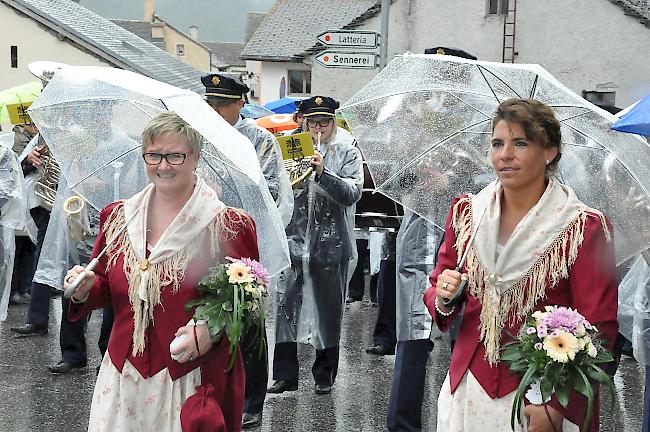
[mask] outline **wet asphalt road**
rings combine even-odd
[[[371,345],[373,328],[377,310],[366,303],[357,302],[347,308],[342,338],[342,346],[338,377],[331,395],[314,395],[310,368],[315,352],[309,347],[301,347],[299,353],[301,360],[299,391],[267,396],[262,427],[257,431],[321,431],[325,432],[352,431],[386,431],[385,420],[390,388],[394,356],[378,357],[366,354],[364,349]],[[32,432],[85,431],[95,376],[95,367],[100,361],[96,343],[101,321],[101,312],[97,312],[90,321],[87,338],[90,356],[88,368],[70,375],[54,376],[47,371],[46,365],[56,363],[60,357],[58,336],[61,308],[60,299],[54,299],[52,303],[49,336],[18,339],[12,337],[9,327],[24,323],[27,307],[22,305],[10,307],[8,320],[0,324],[0,432]],[[601,431],[637,431],[641,430],[644,377],[644,370],[632,358],[624,357],[615,379],[618,396],[614,409],[610,409],[610,399],[604,396],[602,401]],[[437,395],[445,377],[450,357],[447,340],[438,340],[430,356],[423,413],[424,431],[435,431]],[[272,351],[273,332],[269,331],[270,347]]]

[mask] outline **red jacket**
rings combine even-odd
[[[205,252],[197,254],[185,270],[185,277],[176,293],[168,286],[161,288],[161,303],[154,308],[154,323],[150,323],[146,331],[146,346],[143,354],[135,357],[131,355],[134,318],[128,295],[128,283],[123,270],[123,255],[119,256],[115,264],[106,273],[107,254],[102,257],[94,271],[97,277],[86,302],[80,305],[70,302],[69,317],[73,321],[81,318],[92,310],[112,305],[115,316],[108,347],[111,359],[117,370],[121,372],[127,358],[145,379],[167,368],[173,380],[183,376],[202,365],[202,381],[212,381],[218,402],[222,410],[229,430],[240,430],[244,396],[244,372],[240,354],[230,373],[223,372],[230,358],[228,342],[223,341],[193,362],[179,363],[171,358],[169,347],[177,330],[186,325],[193,315],[194,310],[186,311],[185,304],[199,297],[198,282],[207,274],[210,267],[223,260],[226,256],[259,259],[255,228],[251,219],[250,224],[233,227],[239,232],[235,238],[221,241],[219,255],[213,258],[209,246],[210,241],[207,235],[204,245]],[[100,231],[91,256],[96,257],[104,247],[106,240],[104,232]],[[101,227],[117,203],[112,203],[99,214]],[[226,209],[233,215],[232,220],[239,220],[232,209]]]
[[[563,305],[576,309],[591,323],[597,327],[612,349],[618,330],[617,316],[618,294],[613,241],[607,243],[599,216],[590,215],[587,219],[584,230],[584,239],[575,262],[569,271],[569,277],[560,281],[554,288],[546,290],[546,298],[537,304],[535,310],[541,310],[548,305]],[[487,394],[493,399],[503,397],[515,390],[520,383],[520,376],[511,373],[506,363],[500,362],[493,368],[485,358],[485,347],[479,339],[481,304],[477,298],[467,293],[458,339],[455,344],[449,369],[451,392],[453,393],[469,368]],[[429,279],[431,285],[424,294],[424,302],[441,331],[446,331],[459,312],[458,306],[450,317],[444,317],[435,312],[436,284],[438,275],[446,269],[454,269],[457,264],[457,255],[454,246],[456,240],[451,211],[445,224],[445,239],[439,250],[437,265]],[[583,424],[587,406],[587,399],[575,392],[567,409],[562,408],[554,397],[549,404],[557,409],[570,421],[578,425]],[[501,346],[512,340],[508,334],[516,335],[523,324],[523,319],[513,323],[508,321],[508,327],[502,330]],[[596,397],[590,431],[599,431],[598,398]],[[452,203],[452,208],[458,203],[458,198]]]

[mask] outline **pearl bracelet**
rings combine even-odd
[[[435,304],[435,309],[437,313],[443,317],[448,317],[452,315],[455,309],[455,304],[448,312],[444,312],[440,309],[438,301],[438,297],[436,296],[434,304]]]
[[[90,293],[87,293],[85,297],[83,299],[79,300],[78,300],[73,296],[70,297],[71,302],[75,304],[83,304],[88,300],[89,296]]]

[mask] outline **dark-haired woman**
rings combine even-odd
[[[508,366],[500,360],[500,348],[518,331],[527,315],[548,305],[563,305],[576,309],[597,327],[609,342],[613,343],[617,330],[617,285],[611,227],[602,213],[583,204],[571,189],[551,178],[562,153],[560,126],[551,108],[535,100],[510,99],[500,104],[492,123],[491,160],[498,179],[475,195],[465,195],[454,200],[446,224],[445,240],[440,249],[436,268],[430,277],[431,286],[424,295],[425,303],[441,330],[445,331],[459,312],[459,307],[446,308],[442,301],[455,295],[463,279],[469,280],[459,335],[453,353],[449,373],[439,393],[437,431],[463,431],[510,430],[510,413],[514,396],[520,377],[510,372]],[[555,397],[546,405],[527,405],[524,412],[528,420],[527,431],[573,431],[585,422],[586,399],[573,392],[568,409],[562,409]],[[481,222],[461,273],[454,271],[484,210],[486,215]],[[599,426],[597,405],[589,430],[597,431]]]

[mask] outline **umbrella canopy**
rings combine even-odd
[[[6,89],[0,92],[0,124],[9,124],[10,122],[9,115],[5,105],[28,102],[32,102],[40,95],[43,88],[41,81],[34,81]]]
[[[275,114],[259,118],[256,120],[256,124],[266,129],[275,134],[279,133],[283,131],[296,129],[298,125],[293,119],[291,114]]]
[[[288,264],[288,251],[282,223],[261,171],[255,151],[251,143],[224,120],[197,94],[124,70],[100,67],[70,67],[56,73],[39,98],[29,111],[58,163],[70,189],[78,193],[94,207],[100,209],[114,201],[132,196],[149,183],[141,155],[141,133],[152,118],[162,111],[174,111],[205,138],[197,174],[205,178],[222,196],[223,201],[228,205],[246,210],[256,222],[261,259],[270,271],[276,273]]]
[[[298,110],[297,109],[296,102],[303,100],[299,98],[285,97],[265,104],[264,107],[278,114],[284,114],[282,113],[291,114]]]
[[[647,136],[650,136],[650,94],[649,94],[635,104],[620,115],[618,120],[611,126],[611,128],[618,131]]]
[[[444,227],[444,220],[453,197],[463,193],[478,191],[495,178],[489,159],[492,117],[499,103],[510,98],[534,98],[552,107],[561,124],[564,149],[559,166],[558,179],[573,188],[580,199],[588,205],[601,210],[612,220],[615,230],[618,263],[650,246],[650,228],[646,222],[650,216],[650,146],[637,137],[619,134],[610,130],[613,116],[576,95],[540,66],[483,62],[437,55],[409,55],[397,57],[378,75],[343,106],[341,110],[361,148],[378,191],[384,194],[440,227]]]
[[[268,109],[258,105],[254,104],[246,103],[240,112],[243,117],[248,118],[256,119],[262,117],[275,114],[274,112]]]

